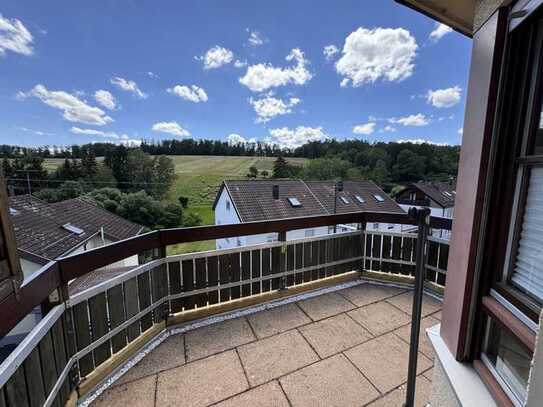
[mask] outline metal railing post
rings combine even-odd
[[[417,221],[418,229],[416,252],[415,288],[413,296],[409,359],[407,385],[405,407],[414,407],[417,367],[421,312],[424,286],[426,257],[427,253],[426,248],[426,244],[429,230],[430,214],[430,210],[426,208],[421,209],[411,208],[408,214]]]

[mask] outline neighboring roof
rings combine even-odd
[[[436,203],[445,208],[454,207],[455,202],[456,190],[456,182],[420,182],[411,184],[413,188],[417,189],[423,193]]]
[[[9,198],[10,215],[15,232],[18,250],[46,260],[52,260],[76,248],[104,228],[104,233],[112,240],[122,240],[136,235],[142,230],[142,226],[133,223],[104,209],[78,198],[72,199],[51,204],[38,199],[30,195],[20,195]],[[69,224],[82,231],[80,234],[72,232],[62,226]]]
[[[460,32],[470,37],[473,35],[476,4],[476,0],[396,0],[397,2],[420,12],[451,27]]]
[[[225,180],[219,190],[213,208],[214,209],[223,190],[227,190],[241,221],[245,222],[331,214],[334,214],[334,182],[330,181],[274,180]],[[368,211],[400,213],[405,213],[402,208],[398,205],[371,181],[344,181],[344,191],[338,193],[337,198],[336,213],[343,213],[367,210]],[[288,198],[292,197],[298,199],[302,205],[296,207],[290,204]],[[273,199],[273,185],[279,185],[279,199]],[[379,195],[383,198],[383,202],[378,202],[373,195]],[[360,195],[365,202],[361,203],[356,199],[356,195]],[[347,204],[342,201],[341,197],[347,198]]]

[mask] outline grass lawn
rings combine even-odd
[[[260,171],[267,170],[271,175],[275,158],[271,157],[199,156],[168,156],[174,161],[176,177],[176,181],[165,199],[177,203],[180,196],[189,197],[189,205],[185,213],[196,212],[202,217],[203,225],[215,224],[212,205],[220,185],[224,179],[245,179],[250,167],[254,166]],[[206,241],[175,245],[168,247],[168,254],[177,254],[215,249],[215,241]],[[44,166],[48,171],[52,171],[63,163],[64,159],[45,159]],[[287,161],[292,164],[302,166],[308,161],[304,158],[288,158]]]

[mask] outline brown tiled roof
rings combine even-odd
[[[328,181],[275,180],[225,180],[219,190],[217,198],[226,187],[234,206],[242,222],[246,222],[330,214],[334,213],[334,182]],[[376,185],[369,181],[345,181],[344,186],[344,192],[338,193],[337,202],[337,213],[344,213],[364,210],[382,212],[405,213],[402,209]],[[296,198],[301,202],[301,207],[293,207],[288,200],[289,196]],[[279,199],[273,199],[273,185],[279,185]],[[364,199],[365,203],[359,203],[354,196],[359,195]],[[379,203],[375,198],[374,194],[382,196],[384,201]],[[346,205],[341,199],[342,195],[350,202]],[[216,206],[217,199],[213,207]]]
[[[104,227],[104,232],[111,240],[121,240],[138,234],[142,227],[83,200],[77,198],[52,204],[40,200],[29,195],[20,195],[9,198],[9,203],[11,218],[14,228],[18,248],[23,251],[47,260],[52,260],[68,252],[83,243],[95,234],[100,232],[100,228]],[[82,230],[82,234],[73,233],[62,227],[68,223]]]
[[[445,208],[454,207],[456,192],[456,182],[419,182],[411,184],[414,188],[418,189],[430,198],[441,206]]]

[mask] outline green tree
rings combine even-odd
[[[248,178],[256,178],[258,175],[258,170],[255,166],[251,166],[247,175]]]
[[[376,163],[374,168],[370,172],[370,179],[380,186],[386,183],[390,182],[390,176],[387,167],[386,163],[382,160],[378,160]]]
[[[153,196],[161,199],[165,197],[168,192],[175,181],[176,176],[175,173],[175,166],[173,160],[166,156],[162,155],[154,159],[154,175],[152,179],[155,184],[153,190]]]
[[[266,170],[265,170],[261,171],[261,173],[262,177],[267,178],[269,177],[269,172]]]
[[[335,156],[334,158],[322,158],[311,160],[304,168],[302,174],[303,179],[314,180],[324,180],[343,179],[347,178],[349,170],[353,167],[352,164]]]
[[[404,149],[397,155],[396,163],[393,167],[393,172],[396,180],[400,182],[405,182],[418,181],[424,179],[425,171],[425,164],[424,159],[408,149]]]
[[[273,178],[288,178],[292,176],[293,172],[292,168],[282,156],[278,156],[276,160],[274,161],[273,170]]]

